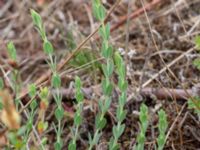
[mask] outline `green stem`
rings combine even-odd
[[[73,143],[76,144],[76,141],[77,139],[79,126],[76,126],[74,140],[73,138]]]

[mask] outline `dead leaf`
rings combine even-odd
[[[37,4],[40,6],[44,5],[45,1],[46,0],[37,0]]]
[[[0,91],[0,96],[2,99],[3,108],[1,112],[0,113],[1,116],[0,117],[1,121],[8,127],[8,129],[12,130],[15,129],[19,129],[20,127],[20,116],[18,112],[17,112],[14,104],[13,99],[10,94],[7,90],[2,90],[4,91]]]

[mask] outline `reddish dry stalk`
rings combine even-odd
[[[139,9],[134,12],[129,16],[125,15],[127,16],[122,17],[120,21],[111,27],[111,32],[112,32],[117,29],[126,22],[127,19],[130,18],[130,20],[137,18],[138,16],[142,14],[146,11],[148,11],[152,9],[154,7],[161,2],[163,1],[161,0],[153,0],[152,2],[148,4],[143,8],[143,7]]]

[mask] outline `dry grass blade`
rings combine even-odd
[[[0,96],[2,100],[3,108],[1,112],[1,120],[6,126],[7,127],[11,130],[18,129],[20,128],[20,116],[18,112],[16,110],[13,100],[11,96],[7,90],[3,90],[5,91],[0,91]]]

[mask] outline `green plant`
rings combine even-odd
[[[200,109],[199,111],[200,105],[200,99],[197,95],[196,97],[190,98],[188,101],[188,107],[189,109],[193,109],[195,113],[199,116],[200,116]]]
[[[92,150],[98,143],[102,133],[102,130],[106,127],[107,121],[105,116],[109,109],[111,104],[113,86],[112,77],[114,71],[116,71],[118,78],[118,88],[120,93],[117,106],[116,115],[116,123],[112,128],[112,136],[109,142],[109,150],[115,150],[120,149],[120,144],[119,146],[118,141],[125,129],[125,124],[123,123],[126,117],[127,111],[125,108],[127,97],[127,90],[128,84],[126,78],[126,66],[120,54],[116,52],[113,59],[113,47],[109,44],[110,30],[110,24],[105,22],[106,10],[100,0],[93,0],[92,7],[94,16],[101,23],[101,27],[99,29],[99,35],[102,41],[101,50],[101,55],[104,59],[104,63],[101,66],[104,76],[102,83],[102,88],[103,94],[98,103],[99,110],[95,118],[95,127],[93,135],[89,134],[89,150]],[[26,149],[26,145],[32,135],[32,128],[36,123],[39,135],[42,139],[39,148],[44,150],[47,139],[42,133],[48,128],[48,124],[45,120],[45,112],[49,105],[48,99],[49,89],[46,87],[38,90],[34,84],[30,84],[29,87],[30,106],[26,107],[28,120],[27,118],[26,123],[17,130],[8,133],[8,138],[11,144],[17,149]],[[64,117],[64,110],[62,106],[62,96],[60,92],[61,84],[61,79],[56,67],[57,66],[53,46],[47,37],[41,17],[35,10],[31,10],[31,15],[35,26],[40,35],[43,42],[43,51],[48,57],[47,63],[48,63],[52,73],[51,82],[51,87],[56,91],[53,95],[56,105],[56,109],[54,113],[57,123],[57,125],[53,123],[56,134],[56,141],[54,144],[55,150],[61,150],[63,146],[62,134],[63,132],[62,121]],[[80,127],[84,119],[82,115],[83,109],[83,103],[84,97],[81,89],[82,85],[81,81],[79,77],[75,77],[75,90],[76,88],[75,96],[77,103],[73,126],[71,130],[72,139],[69,143],[68,148],[70,150],[76,150]],[[143,103],[140,108],[140,113],[139,117],[140,123],[140,131],[137,137],[137,143],[133,148],[136,150],[143,150],[145,142],[148,125],[148,107]],[[158,126],[159,134],[157,141],[157,150],[163,150],[166,141],[166,137],[165,133],[168,127],[167,118],[165,111],[161,110],[158,112],[159,120]],[[87,52],[78,53],[75,57],[74,60],[70,61],[71,65],[79,66],[87,64],[90,61],[94,59],[92,54]],[[12,69],[12,88],[17,97],[20,89],[19,78],[19,73],[16,67]],[[12,42],[9,42],[7,46],[9,55],[12,61],[17,62],[17,58],[15,46]],[[195,111],[199,116],[200,112],[197,108],[200,107],[200,102],[199,98],[194,98],[198,101],[190,100],[188,102],[189,108],[195,109]],[[196,60],[193,64],[200,69],[200,60]],[[2,90],[4,86],[3,80],[0,76],[0,90]],[[200,39],[199,36],[196,40],[196,44],[200,49]],[[36,96],[39,96],[40,100],[39,108],[36,100]],[[0,109],[3,110],[2,99],[0,96]],[[15,99],[17,107],[20,101]],[[73,43],[72,43],[72,48],[77,46]],[[99,67],[99,63],[95,64]]]
[[[124,108],[126,101],[127,95],[127,88],[128,84],[126,80],[125,64],[124,63],[122,58],[119,53],[115,53],[115,56],[116,70],[118,74],[118,88],[120,89],[121,93],[121,94],[118,100],[118,105],[116,113],[117,125],[113,126],[112,133],[113,133],[113,137],[111,139],[109,144],[109,148],[110,150],[114,150],[119,149],[119,144],[118,146],[117,142],[119,138],[122,134],[123,133],[125,128],[125,124],[122,124],[126,116],[127,112]]]
[[[28,119],[25,124],[26,125],[24,125],[19,129],[18,134],[19,135],[22,137],[23,137],[23,147],[25,150],[26,145],[28,142],[30,135],[31,134],[34,123],[34,118],[37,113],[36,107],[37,109],[37,103],[35,97],[37,95],[36,86],[34,84],[30,84],[28,87],[28,90],[30,98],[31,98],[30,111],[27,111]]]
[[[188,100],[188,108],[190,109],[194,109],[195,113],[199,116],[200,116],[200,99],[197,95],[196,97],[193,97]],[[195,44],[198,51],[200,50],[200,36],[196,36],[195,39]],[[198,58],[196,58],[193,62],[193,64],[196,68],[200,70],[200,59]]]
[[[140,108],[140,113],[139,117],[140,123],[140,132],[137,137],[137,143],[135,147],[132,149],[137,150],[142,150],[144,149],[144,145],[146,137],[147,136],[145,136],[148,125],[148,107],[144,104],[142,104]]]
[[[2,78],[0,76],[0,90],[3,90],[4,86],[4,83]],[[3,108],[2,97],[0,95],[0,110],[4,109]]]
[[[167,121],[167,117],[165,111],[161,109],[158,113],[159,119],[158,127],[159,131],[159,135],[157,139],[157,143],[158,147],[157,150],[163,150],[166,140],[166,135],[165,133],[167,129],[168,125]]]
[[[51,69],[52,73],[51,86],[56,89],[56,93],[53,96],[57,105],[57,107],[55,111],[55,116],[58,122],[58,126],[57,128],[55,124],[54,126],[56,133],[56,138],[57,140],[54,146],[56,150],[60,150],[61,149],[63,144],[61,136],[62,132],[63,128],[62,130],[61,120],[63,119],[64,115],[64,110],[62,106],[62,96],[59,91],[59,90],[61,86],[61,79],[58,73],[57,74],[56,65],[57,67],[55,59],[53,59],[53,55],[54,49],[50,41],[48,40],[46,35],[44,26],[43,26],[41,17],[36,11],[32,10],[31,9],[31,14],[33,22],[37,29],[43,41],[43,49],[45,54],[49,56],[49,61],[47,61]]]
[[[77,103],[77,107],[74,119],[74,129],[72,129],[72,133],[71,131],[73,137],[68,147],[69,150],[75,150],[76,148],[76,142],[78,134],[78,130],[80,126],[82,123],[83,118],[81,114],[83,109],[83,98],[84,100],[83,94],[81,90],[81,85],[82,87],[81,83],[82,85],[80,78],[76,76],[75,81],[75,85],[76,93],[75,95]]]
[[[11,59],[12,60],[16,62],[17,62],[17,58],[16,49],[13,43],[14,42],[9,42],[7,45],[7,47],[8,53]]]
[[[111,97],[113,86],[111,81],[111,77],[114,69],[114,65],[112,57],[113,53],[112,45],[111,47],[109,44],[110,30],[110,25],[109,23],[105,24],[104,21],[106,13],[106,11],[100,0],[93,0],[92,3],[93,13],[97,20],[99,20],[101,24],[101,26],[99,29],[99,34],[101,37],[102,38],[101,55],[105,58],[106,64],[102,64],[102,69],[105,77],[106,78],[102,80],[102,85],[103,95],[99,101],[98,105],[99,107],[99,111],[95,119],[95,127],[96,129],[94,134],[93,137],[89,134],[89,150],[90,150],[96,145],[97,145],[101,135],[101,131],[105,126],[107,122],[105,115],[109,108],[111,103]]]
[[[8,132],[7,137],[9,141],[10,144],[16,149],[25,149],[26,141],[27,143],[28,138],[23,139],[25,140],[20,139],[20,137],[25,137],[24,134],[25,128],[20,126],[20,116],[18,112],[19,108],[19,104],[21,103],[20,99],[18,99],[20,93],[21,87],[20,72],[19,74],[18,67],[17,54],[15,46],[12,41],[7,44],[7,51],[11,62],[10,64],[12,68],[11,70],[10,77],[10,82],[9,82],[14,93],[16,98],[14,99],[15,105],[15,107],[12,103],[13,100],[12,97],[8,96],[9,94],[8,92],[3,93],[9,97],[6,98],[6,103],[5,100],[1,100],[1,108],[4,113],[5,111],[5,116],[4,117],[5,121],[2,120],[4,124],[8,127]],[[1,86],[1,90],[3,90],[3,80],[2,78],[0,82]],[[12,126],[10,128],[9,125],[11,122]],[[15,119],[13,121],[12,117],[13,115]],[[24,105],[22,104],[21,104],[22,106]],[[10,115],[6,115],[6,114],[8,114]],[[16,111],[15,109],[16,107]]]
[[[195,39],[195,43],[196,47],[198,50],[199,52],[200,46],[200,36],[196,36]],[[196,67],[198,67],[196,68],[200,70],[200,59],[198,58],[196,58],[193,62],[193,65]]]
[[[28,92],[31,99],[30,102],[31,102],[29,106],[30,106],[29,109],[26,109],[27,118],[28,118],[25,123],[25,125],[21,126],[18,130],[14,132],[12,131],[8,133],[8,138],[11,144],[17,149],[25,150],[28,142],[30,138],[33,134],[32,135],[33,128],[35,121],[35,117],[36,117],[38,112],[37,110],[38,106],[37,102],[35,98],[37,94],[36,86],[33,84],[32,84],[28,86],[29,91],[30,92]],[[46,142],[45,144],[46,137],[44,137],[41,142],[39,146],[39,148],[43,150],[44,149]],[[42,92],[44,93],[42,88],[41,91],[40,96]],[[45,128],[44,131],[47,127],[47,126],[43,128]],[[39,133],[39,130],[38,131]]]
[[[9,42],[7,45],[7,50],[10,58],[13,64],[13,68],[11,72],[11,87],[14,92],[17,98],[19,95],[21,87],[20,82],[21,84],[20,79],[20,75],[18,70],[16,66],[17,66],[18,62],[17,61],[17,56],[16,49],[13,43],[14,42]],[[20,100],[16,98],[15,101],[15,102],[17,109],[18,109],[20,101]]]
[[[4,83],[2,78],[0,76],[0,89],[1,91],[4,87]]]

